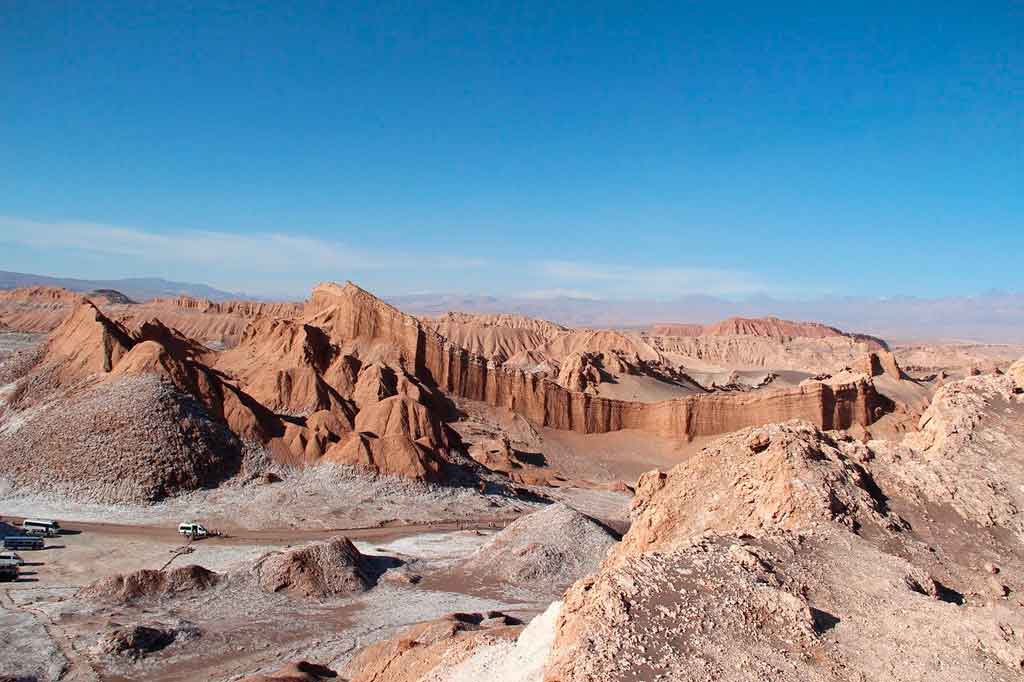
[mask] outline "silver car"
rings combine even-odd
[[[0,561],[11,561],[15,563],[19,566],[24,565],[24,560],[17,553],[9,551],[0,552]]]

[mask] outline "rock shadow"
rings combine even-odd
[[[834,615],[825,611],[813,607],[809,607],[815,632],[820,634],[829,631],[838,625],[842,620]]]

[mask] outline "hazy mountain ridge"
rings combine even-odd
[[[78,292],[88,292],[105,289],[111,289],[122,293],[136,301],[142,301],[154,298],[186,295],[218,301],[254,297],[243,294],[228,292],[205,284],[171,281],[160,278],[128,278],[95,280],[41,275],[7,271],[0,271],[0,290],[36,286],[46,286],[63,288]]]
[[[736,301],[704,295],[690,295],[667,301],[645,300],[599,300],[562,297],[543,299],[445,294],[421,294],[387,297],[388,301],[413,314],[438,315],[451,310],[476,313],[514,313],[576,327],[645,327],[655,323],[709,323],[735,316],[748,317],[773,316],[790,320],[814,320],[843,329],[851,329],[889,339],[904,340],[931,339],[976,341],[1013,344],[1024,343],[1024,292],[992,292],[976,296],[960,296],[929,299],[906,296],[881,297],[833,296],[803,301],[787,301],[765,296]]]

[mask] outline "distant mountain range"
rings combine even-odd
[[[892,341],[932,340],[1024,344],[1024,292],[990,292],[976,296],[921,298],[904,296],[884,297],[846,297],[834,296],[798,301],[761,296],[737,301],[702,295],[689,295],[666,301],[648,300],[601,300],[565,297],[537,298],[437,293],[388,296],[384,299],[407,313],[434,316],[450,311],[477,313],[515,313],[571,326],[607,328],[639,328],[655,323],[713,323],[732,316],[749,317],[773,316],[789,320],[821,322],[848,331],[874,335]],[[218,301],[257,298],[247,294],[224,291],[205,284],[171,281],[158,278],[133,278],[102,280],[79,279],[0,271],[0,290],[31,286],[54,286],[82,292],[113,288],[136,301],[185,295]]]
[[[244,295],[225,291],[204,284],[170,281],[159,278],[131,278],[104,280],[94,280],[58,277],[5,271],[0,271],[0,289],[10,289],[35,286],[44,286],[59,287],[78,292],[88,292],[103,289],[115,290],[136,301],[143,301],[154,298],[188,295],[218,301],[242,298],[248,298]]]
[[[932,340],[1024,344],[1024,293],[991,292],[977,296],[932,298],[897,297],[826,297],[803,301],[782,300],[764,296],[735,301],[700,295],[687,296],[667,301],[645,300],[597,300],[562,297],[543,299],[441,294],[423,294],[388,297],[388,301],[406,312],[423,315],[438,315],[450,310],[484,313],[506,312],[541,318],[569,326],[602,327],[644,327],[656,322],[696,323],[707,324],[733,316],[750,317],[775,316],[783,319],[821,322],[848,331],[870,334],[895,341]]]

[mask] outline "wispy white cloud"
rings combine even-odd
[[[146,265],[188,266],[209,268],[214,279],[218,270],[232,272],[269,273],[301,276],[306,274],[362,272],[409,268],[470,269],[483,267],[488,261],[478,258],[456,258],[441,254],[411,254],[393,250],[359,248],[343,242],[321,239],[296,232],[234,233],[219,231],[187,230],[157,232],[139,228],[83,222],[43,222],[0,216],[0,241],[45,250],[71,250],[136,261]]]
[[[742,296],[771,290],[751,273],[725,269],[607,264],[557,259],[528,262],[491,260],[462,252],[458,243],[439,242],[430,252],[416,252],[383,244],[326,239],[296,230],[241,233],[205,230],[158,230],[85,222],[46,222],[0,216],[0,244],[20,245],[45,256],[62,275],[75,276],[87,261],[93,273],[108,277],[152,275],[203,282],[238,291],[267,295],[303,295],[316,281],[354,279],[384,294],[426,290],[511,294],[537,300],[561,298],[589,299],[666,298],[694,293]],[[522,287],[525,272],[528,285]]]
[[[532,268],[541,276],[560,282],[578,285],[590,283],[592,288],[599,288],[604,296],[620,297],[624,296],[665,297],[693,294],[724,295],[746,295],[768,291],[766,284],[753,274],[736,270],[694,267],[650,267],[631,265],[604,264],[561,260],[547,260],[534,263]]]

